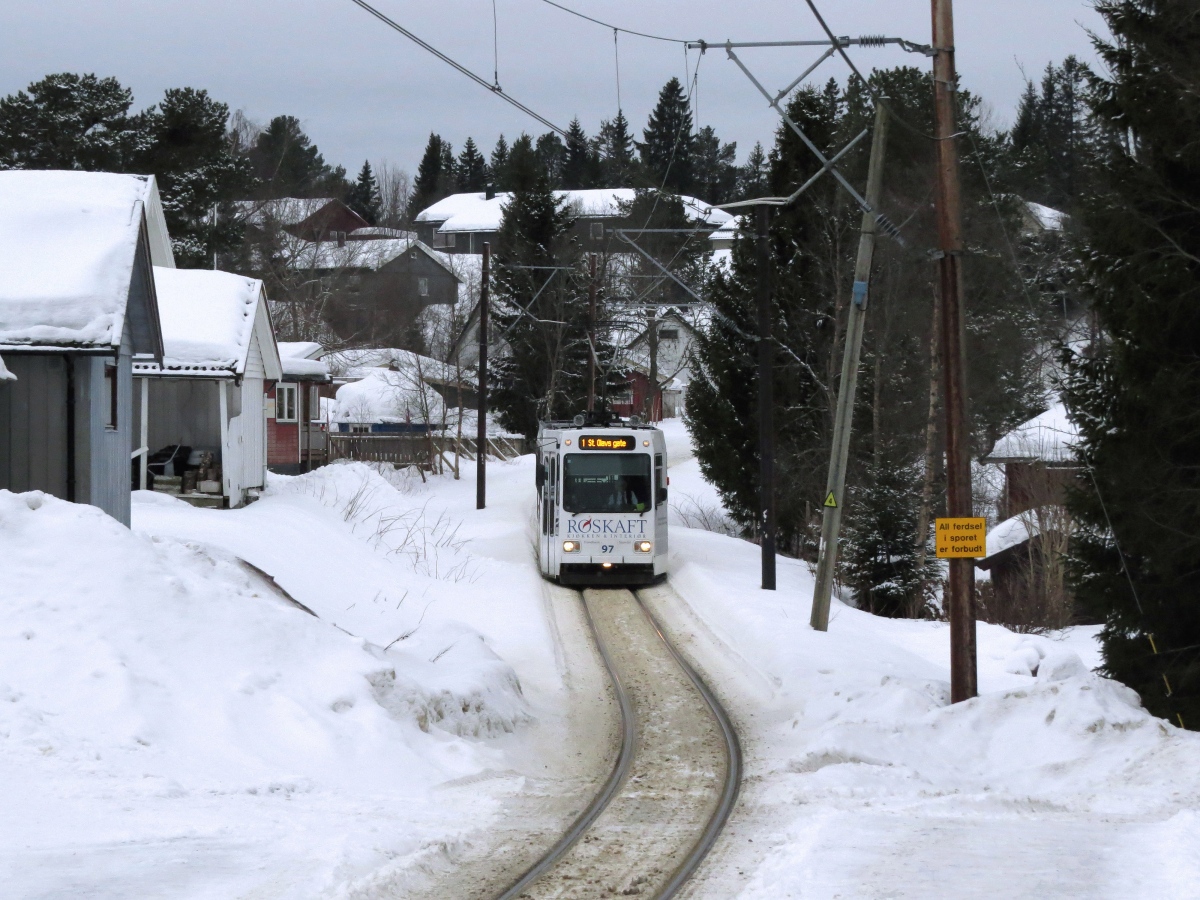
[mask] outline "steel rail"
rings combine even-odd
[[[667,637],[663,628],[647,607],[638,593],[634,591],[634,597],[653,628],[672,656],[703,698],[720,726],[725,743],[726,777],[720,801],[699,839],[661,891],[655,895],[654,900],[671,900],[691,877],[715,844],[736,804],[743,773],[743,760],[739,741],[731,720],[720,701],[689,662],[681,654]]]
[[[605,665],[620,707],[622,739],[621,748],[609,777],[602,788],[551,849],[528,869],[512,886],[499,896],[498,900],[516,900],[526,888],[555,865],[590,828],[616,795],[624,782],[634,759],[637,731],[632,704],[613,662],[601,638],[583,595],[579,591],[578,596],[583,608],[594,643]]]

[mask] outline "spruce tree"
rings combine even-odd
[[[721,204],[732,200],[737,190],[739,172],[736,163],[736,143],[722,143],[711,126],[705,126],[696,134],[694,160],[694,176],[693,193],[700,199],[712,204]]]
[[[497,191],[509,191],[508,163],[510,151],[509,146],[503,134],[501,134],[490,156],[489,167],[493,185]]]
[[[371,225],[377,224],[380,208],[382,202],[378,185],[369,161],[365,161],[355,182],[347,195],[346,203],[349,207],[360,215]]]
[[[738,171],[738,184],[737,189],[738,199],[749,199],[767,195],[768,165],[767,156],[760,142],[756,142],[745,163]]]
[[[505,169],[505,181],[503,190],[513,192],[531,192],[539,185],[540,179],[545,178],[547,185],[553,188],[542,157],[537,153],[532,138],[523,132],[513,143],[508,153]]]
[[[597,154],[599,158],[599,177],[598,186],[612,188],[626,188],[639,186],[640,182],[638,161],[635,155],[633,139],[629,129],[629,123],[619,109],[616,118],[602,122],[597,138]]]
[[[492,283],[497,334],[504,334],[510,352],[495,362],[492,402],[504,426],[533,440],[540,420],[570,418],[584,408],[587,390],[587,287],[580,246],[570,233],[575,219],[564,202],[556,198],[545,173],[541,172],[529,187],[515,191],[505,207],[495,253]],[[570,271],[552,271],[544,267],[567,267]],[[522,139],[514,142],[514,154]]]
[[[596,187],[599,175],[599,162],[595,148],[589,140],[578,118],[574,118],[568,128],[561,179],[561,187],[568,190],[575,190]]]
[[[1084,473],[1070,499],[1070,509],[1081,529],[1072,539],[1070,574],[1077,600],[1105,622],[1101,635],[1105,672],[1136,689],[1149,710],[1194,730],[1200,727],[1200,453],[1200,227],[1200,97],[1199,18],[1193,5],[1171,0],[1104,0],[1096,4],[1114,39],[1096,42],[1106,73],[1094,79],[1091,105],[1100,129],[1101,188],[1082,212],[1089,235],[1088,267],[1095,311],[1105,339],[1088,354],[1069,356],[1065,399],[1082,436],[1077,454]]]
[[[688,99],[678,78],[672,77],[661,90],[657,103],[649,118],[647,126],[643,133],[643,141],[636,144],[640,156],[643,172],[653,186],[676,193],[687,193],[692,188],[694,175],[693,153],[695,144],[692,115]]]
[[[448,194],[443,192],[447,180],[443,169],[445,156],[443,140],[435,133],[431,133],[418,168],[413,184],[413,190],[409,208],[415,216]]]
[[[547,132],[539,137],[536,143],[536,153],[542,168],[547,174],[552,189],[558,189],[562,187],[562,172],[566,156],[566,148],[561,138],[555,132]]]
[[[487,163],[472,138],[468,137],[458,158],[457,165],[457,188],[459,192],[477,193],[485,190],[489,176]]]
[[[292,116],[282,115],[274,118],[258,137],[249,157],[260,186],[259,191],[264,198],[288,197],[343,196],[347,188],[344,168],[329,166],[317,147],[303,130],[298,119]]]

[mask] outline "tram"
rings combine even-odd
[[[667,457],[663,432],[633,419],[592,425],[581,416],[569,423],[542,423],[537,439],[538,553],[541,574],[564,585],[645,585],[661,579],[666,571],[668,516]]]

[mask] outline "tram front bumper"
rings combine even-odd
[[[584,562],[563,562],[560,566],[559,583],[566,585],[618,585],[622,586],[652,584],[655,580],[654,565],[649,561],[645,563],[630,563],[614,562],[606,566],[602,563]]]

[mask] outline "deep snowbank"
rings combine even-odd
[[[277,896],[313,896],[434,841],[443,842],[487,819],[496,805],[494,792],[448,795],[436,786],[475,776],[500,762],[499,752],[470,739],[508,733],[530,718],[519,680],[478,631],[446,617],[432,622],[414,602],[395,615],[393,595],[387,642],[349,633],[348,623],[378,624],[378,613],[335,625],[296,607],[265,579],[217,544],[132,533],[96,509],[40,494],[0,492],[0,536],[4,573],[0,591],[0,770],[8,791],[0,831],[7,849],[0,852],[9,897],[82,890],[89,896],[152,895],[176,881],[162,855],[170,845],[171,863],[191,867],[188,885],[166,890],[171,895],[227,897],[266,883],[281,886]],[[330,508],[300,491],[271,515],[247,522],[261,545],[288,541],[277,524],[302,513],[295,528],[325,550],[318,563],[340,558],[341,602],[372,601],[376,583],[395,591],[397,565],[376,553]],[[202,512],[169,497],[142,496],[138,509],[185,520]],[[354,568],[369,561],[386,565],[358,585]],[[293,558],[306,558],[303,544],[290,547]],[[232,525],[239,514],[215,513]]]

